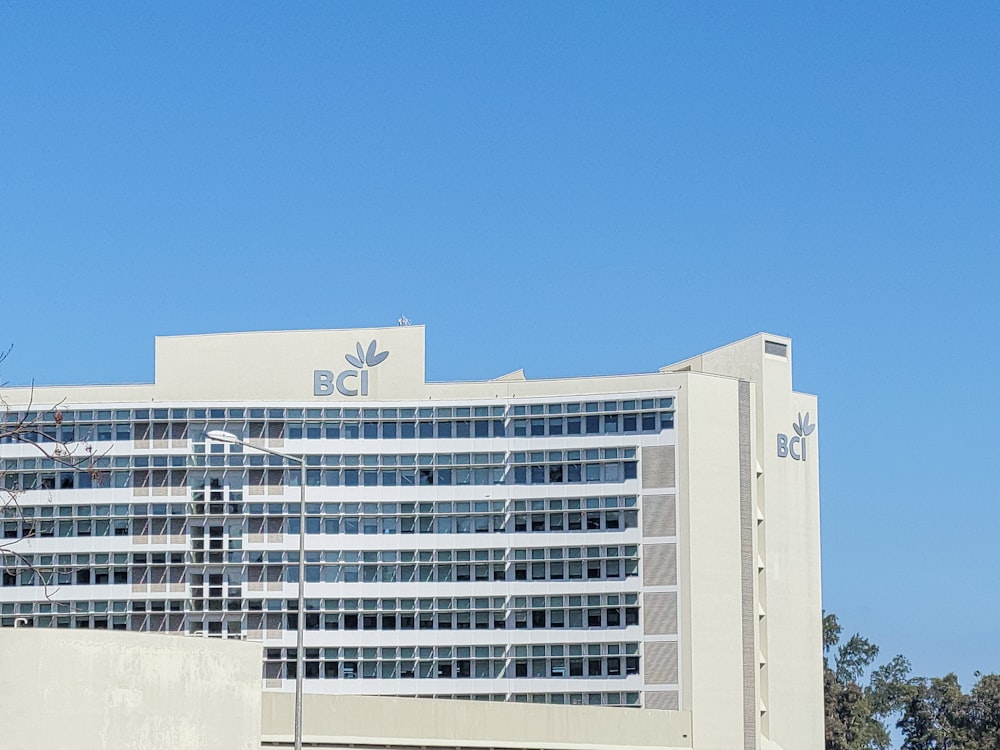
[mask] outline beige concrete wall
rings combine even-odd
[[[0,703],[4,710],[0,744],[3,750],[257,750],[260,746],[260,648],[258,644],[172,636],[105,631],[0,628]]]
[[[755,552],[763,569],[756,582],[759,607],[758,646],[763,667],[755,684],[761,707],[759,747],[793,750],[820,750],[823,746],[822,658],[818,448],[819,428],[809,436],[806,461],[777,456],[777,434],[795,435],[792,425],[799,415],[809,412],[812,424],[819,425],[815,396],[793,392],[791,340],[778,336],[759,334],[665,368],[722,375],[750,380],[754,383],[755,501],[759,520]],[[771,356],[764,351],[765,340],[786,344],[788,357]],[[696,592],[706,587],[705,578],[693,576],[690,587]],[[689,435],[691,450],[703,455],[696,434]],[[697,719],[706,707],[701,701],[691,705]],[[692,640],[696,659],[704,646]],[[692,529],[695,541],[700,543],[702,532]],[[696,720],[695,739],[697,748],[701,738]],[[691,419],[700,419],[692,409]],[[700,380],[692,374],[692,385]]]
[[[743,701],[740,525],[740,483],[738,457],[739,434],[737,400],[738,382],[729,378],[692,375],[683,389],[678,414],[680,434],[679,472],[681,547],[683,678],[682,708],[691,710],[693,718],[693,739],[697,750],[735,750],[743,747]]]
[[[818,440],[821,426],[808,437],[808,453],[805,461],[777,459],[774,444],[766,446],[763,478],[766,483],[766,506],[764,510],[768,536],[766,561],[768,630],[769,716],[769,737],[787,750],[822,748],[824,740],[822,690],[822,603],[820,553],[819,459]],[[791,423],[798,413],[809,413],[813,424],[819,424],[815,396],[786,392],[786,408],[771,412],[771,442],[777,432],[793,435]]]
[[[501,748],[543,750],[637,750],[641,748],[658,748],[665,750],[692,748],[690,712],[598,707],[562,706],[431,699],[308,695],[304,699],[303,740],[314,747],[353,746],[376,746],[382,748]],[[266,743],[284,743],[280,747],[291,746],[293,707],[293,695],[286,693],[264,693],[261,739]]]
[[[376,340],[378,352],[388,352],[388,357],[378,365],[368,369],[369,399],[419,397],[424,383],[424,326],[396,326],[367,329],[259,332],[163,337],[156,338],[156,381],[159,398],[165,400],[191,398],[210,400],[252,400],[277,397],[313,401],[313,372],[318,369],[338,372],[357,369],[345,359],[345,354],[355,356],[358,343],[365,349]],[[334,394],[325,400],[339,401],[344,397]],[[351,378],[351,387],[358,387],[357,379]]]

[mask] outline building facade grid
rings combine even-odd
[[[2,538],[20,550],[0,571],[0,626],[108,628],[262,640],[265,686],[286,689],[295,678],[294,632],[297,626],[299,475],[279,457],[208,440],[209,430],[224,429],[251,444],[303,458],[307,464],[305,678],[312,690],[634,706],[642,704],[642,626],[640,449],[645,443],[671,441],[676,411],[673,393],[625,399],[437,406],[381,405],[377,408],[252,405],[165,405],[7,412],[4,421],[34,426],[2,445],[3,484],[18,500],[3,510]]]

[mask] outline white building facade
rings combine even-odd
[[[305,460],[305,676],[307,692],[639,707],[689,713],[694,748],[821,748],[823,740],[817,417],[815,397],[792,391],[790,340],[763,333],[649,374],[528,381],[520,371],[485,382],[427,383],[424,376],[424,329],[402,328],[247,333],[157,338],[154,384],[6,389],[5,427],[24,426],[0,446],[2,481],[14,500],[3,509],[0,626],[103,628],[262,640],[264,688],[291,690],[295,677],[300,497],[299,465],[254,447]],[[211,441],[213,429],[235,434],[249,447]]]

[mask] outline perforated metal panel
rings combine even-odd
[[[643,531],[644,537],[676,536],[676,496],[663,494],[643,495],[642,501]]]
[[[644,594],[643,598],[644,610],[644,630],[647,635],[672,635],[677,633],[677,592],[654,592]]]
[[[670,691],[647,691],[644,695],[644,708],[656,710],[679,710],[679,700],[678,691]]]
[[[677,684],[679,671],[678,664],[678,643],[674,641],[655,641],[646,643],[644,647],[644,684]]]
[[[650,446],[642,448],[642,488],[651,488],[674,487],[676,483],[676,459],[674,446]]]
[[[675,585],[677,581],[676,544],[669,543],[649,544],[643,545],[643,581],[645,586],[660,586]]]

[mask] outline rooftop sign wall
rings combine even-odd
[[[311,400],[333,396],[342,398],[403,399],[425,397],[424,360],[424,328],[419,325],[376,329],[258,332],[169,337],[158,337],[156,341],[156,388],[158,399],[197,400]]]

